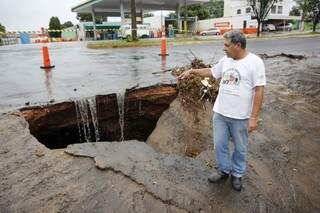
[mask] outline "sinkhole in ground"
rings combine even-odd
[[[163,111],[167,109],[172,101],[177,97],[177,91],[175,85],[158,85],[151,87],[129,90],[123,93],[104,95],[98,95],[94,97],[44,106],[30,107],[21,109],[22,114],[28,122],[31,134],[37,138],[40,143],[44,144],[47,148],[54,149],[64,148],[71,144],[88,142],[133,140],[146,141],[148,137],[156,127],[157,122]]]

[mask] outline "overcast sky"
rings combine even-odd
[[[4,25],[7,31],[39,31],[43,27],[48,28],[49,23],[51,16],[56,16],[60,19],[61,24],[67,21],[71,21],[75,24],[79,22],[76,18],[76,13],[71,12],[71,8],[85,1],[86,0],[0,0],[0,24]],[[116,17],[115,19],[111,19],[111,21],[120,21]],[[154,14],[156,15],[160,15],[159,11]],[[165,11],[164,15],[168,13]]]
[[[0,23],[5,26],[7,31],[19,31],[38,30],[42,27],[48,27],[50,18],[53,16],[57,16],[60,20],[61,24],[67,21],[72,21],[73,23],[77,23],[76,17],[76,13],[71,12],[71,7],[81,3],[84,0],[0,0]]]

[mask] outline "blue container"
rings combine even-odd
[[[169,38],[174,38],[174,31],[175,30],[171,29],[169,31]]]
[[[30,35],[27,33],[20,33],[20,36],[21,44],[30,44],[31,43],[30,40]]]
[[[115,32],[113,34],[113,40],[117,40],[118,38],[118,34],[119,33]]]

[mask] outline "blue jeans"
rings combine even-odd
[[[214,113],[213,119],[214,133],[214,143],[215,149],[216,161],[218,165],[218,170],[229,174],[230,173],[236,177],[241,177],[245,173],[246,167],[246,161],[248,138],[248,119],[235,119],[227,117],[217,113]],[[234,151],[230,160],[229,145],[229,139],[231,138],[234,145]]]

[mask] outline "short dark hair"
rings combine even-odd
[[[241,48],[245,49],[246,47],[246,38],[244,34],[242,32],[238,31],[230,31],[226,32],[223,36],[224,38],[228,40],[232,43],[235,44],[239,43],[241,44]]]

